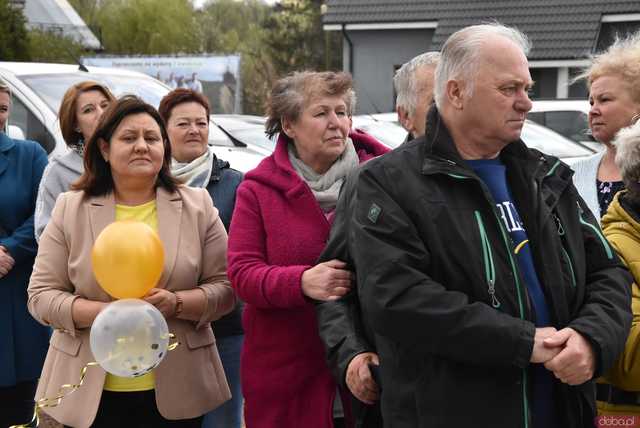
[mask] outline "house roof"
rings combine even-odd
[[[491,20],[497,20],[506,25],[515,26],[528,35],[534,46],[528,57],[533,60],[550,60],[583,59],[596,48],[602,15],[640,13],[640,0],[526,0],[437,0],[327,0],[327,12],[323,19],[324,24],[406,23],[417,22],[438,22],[430,48],[438,51],[446,39],[454,32],[463,27]]]
[[[102,49],[101,43],[78,14],[68,2],[67,0],[26,0],[23,12],[26,18],[28,27],[56,31],[65,36],[69,36],[81,44],[86,48],[96,50]]]

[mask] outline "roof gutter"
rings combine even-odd
[[[353,43],[348,34],[346,30],[346,24],[342,23],[341,27],[341,31],[343,36],[347,42],[347,43],[349,47],[349,70],[348,70],[351,75],[353,75]]]

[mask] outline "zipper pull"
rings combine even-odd
[[[560,220],[556,214],[553,214],[556,223],[558,235],[560,236],[564,236],[565,232],[562,224],[560,221]]]
[[[495,294],[495,285],[493,281],[488,281],[488,292],[490,296],[491,300],[492,307],[496,309],[498,309],[501,305],[500,301],[497,298]]]

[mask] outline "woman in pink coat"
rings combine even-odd
[[[389,151],[366,133],[351,132],[351,117],[355,102],[350,74],[327,72],[302,72],[290,75],[275,83],[268,105],[267,135],[280,134],[275,151],[254,170],[248,173],[239,188],[229,236],[228,274],[240,298],[246,302],[243,318],[245,342],[241,359],[242,386],[245,399],[245,419],[248,428],[281,427],[329,428],[343,424],[345,415],[336,384],[326,364],[323,345],[318,335],[314,308],[311,300],[331,300],[344,295],[351,286],[351,274],[338,259],[316,264],[328,237],[340,187],[346,176],[362,162]]]

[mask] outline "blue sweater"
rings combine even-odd
[[[537,275],[530,249],[528,237],[509,189],[506,174],[506,166],[498,159],[468,161],[470,166],[487,186],[494,199],[503,224],[510,235],[515,246],[519,268],[527,287],[527,291],[536,317],[535,323],[536,327],[544,327],[551,326],[548,304]],[[531,364],[529,372],[532,379],[532,400],[533,428],[555,428],[559,419],[556,413],[553,397],[554,387],[554,378],[552,373],[544,368],[543,364]]]
[[[34,210],[39,183],[47,161],[47,154],[40,145],[32,141],[14,140],[0,132],[0,245],[6,248],[15,261],[15,265],[9,273],[0,279],[0,387],[12,386],[21,381],[34,380],[39,377],[48,346],[49,336],[49,329],[37,323],[27,311],[27,289],[37,249],[34,233]]]

